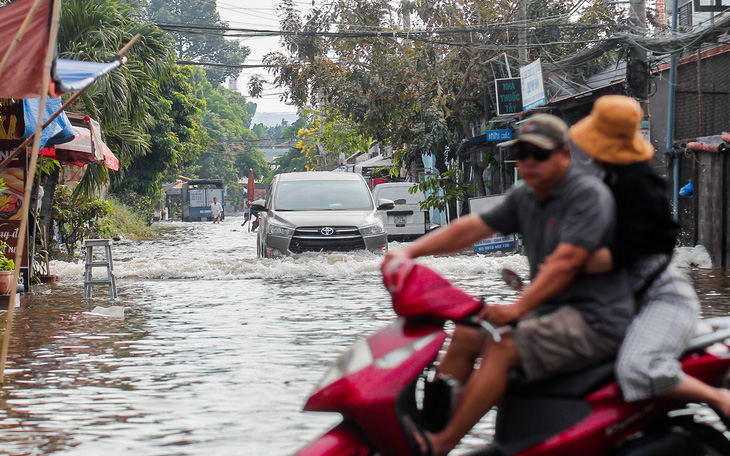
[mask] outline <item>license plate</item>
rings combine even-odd
[[[395,215],[394,218],[394,223],[398,226],[404,226],[406,223],[406,216],[404,215]]]

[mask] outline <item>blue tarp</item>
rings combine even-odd
[[[88,62],[64,59],[56,59],[53,77],[57,87],[64,92],[80,91],[102,76],[119,67],[122,63],[122,59],[116,59],[111,62],[107,63]]]
[[[52,145],[66,143],[72,141],[76,135],[66,114],[62,112],[48,127],[44,129],[41,135],[41,149],[46,145]],[[26,138],[34,134],[38,117],[40,105],[40,98],[23,99],[25,129],[23,137]],[[61,109],[62,104],[60,98],[52,98],[48,97],[46,102],[44,118],[44,123],[48,119],[57,111]]]

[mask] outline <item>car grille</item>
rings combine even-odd
[[[356,227],[300,227],[296,229],[290,242],[289,249],[292,253],[297,253],[309,251],[344,251],[364,249],[365,245],[362,237]],[[329,233],[330,229],[332,234],[322,234]]]

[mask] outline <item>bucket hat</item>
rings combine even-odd
[[[568,134],[568,128],[564,121],[556,116],[548,114],[538,114],[528,119],[519,126],[515,139],[498,144],[501,147],[507,147],[522,142],[526,142],[543,149],[550,150],[560,147],[568,143],[569,139]]]
[[[597,99],[594,104],[590,115],[581,120],[571,127],[569,131],[570,137],[574,144],[597,161],[617,165],[624,165],[651,160],[654,155],[654,148],[651,143],[644,138],[640,130],[640,124],[644,114],[642,109],[637,101],[629,97],[621,95],[606,95]]]

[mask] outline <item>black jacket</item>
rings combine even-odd
[[[672,216],[666,194],[666,182],[654,172],[647,163],[637,163],[631,165],[607,167],[606,182],[613,192],[616,202],[617,215],[616,236],[611,251],[615,267],[629,266],[640,257],[645,255],[663,253],[672,254],[677,241],[679,227]]]

